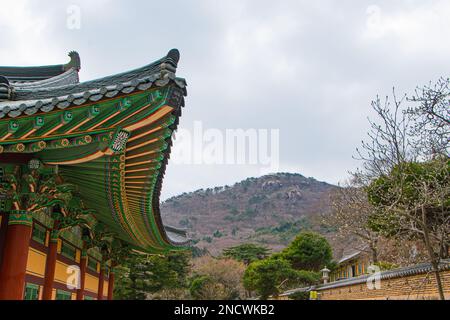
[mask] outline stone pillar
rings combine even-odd
[[[100,273],[99,276],[98,289],[97,296],[97,300],[103,300],[103,293],[104,283],[105,267],[104,263],[101,263]]]
[[[328,283],[330,270],[325,266],[322,270],[320,270],[322,273],[322,279],[324,284],[327,284]]]
[[[115,272],[114,267],[112,267],[110,271],[109,277],[108,288],[108,300],[113,300],[113,292],[114,288]]]
[[[52,230],[49,245],[46,262],[46,266],[44,283],[42,300],[52,300],[52,293],[55,273],[57,256],[57,247],[59,232],[56,230]]]
[[[85,279],[86,278],[87,258],[87,250],[83,249],[81,254],[80,265],[80,280],[79,289],[77,290],[76,299],[79,300],[84,300]]]
[[[32,232],[32,216],[30,212],[14,210],[9,216],[8,227],[0,272],[0,300],[23,300],[24,292],[26,269],[28,256],[29,244]]]

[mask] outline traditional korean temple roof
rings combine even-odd
[[[173,49],[164,57],[142,68],[90,81],[80,83],[78,75],[81,65],[79,56],[75,51],[69,54],[71,60],[67,64],[39,67],[0,67],[0,160],[13,158],[38,161],[44,165],[55,166],[64,180],[77,186],[86,206],[95,210],[94,216],[104,223],[123,240],[142,250],[159,252],[187,244],[185,232],[162,224],[159,208],[159,200],[162,183],[172,143],[172,133],[176,130],[186,94],[186,81],[175,75],[180,56],[178,50]]]
[[[58,79],[61,75],[76,74],[76,79],[73,83],[78,83],[78,71],[80,70],[81,66],[80,58],[77,52],[73,51],[68,54],[71,59],[69,63],[60,65],[45,66],[31,67],[4,67],[0,66],[0,75],[6,77],[10,82],[18,84],[21,83],[26,84],[30,84],[35,82],[39,82],[53,78],[53,80]]]
[[[360,251],[356,251],[341,258],[338,262],[338,264],[341,264],[348,261],[358,257],[364,252],[362,251],[358,250]]]

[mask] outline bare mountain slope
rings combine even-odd
[[[258,178],[249,178],[232,186],[218,187],[183,194],[169,199],[162,204],[161,209],[165,222],[174,226],[187,228],[190,235],[197,247],[206,248],[213,254],[220,254],[221,250],[227,247],[245,242],[253,242],[265,244],[275,250],[279,249],[288,244],[299,231],[306,229],[312,229],[324,234],[333,232],[320,224],[320,215],[328,213],[330,209],[329,194],[336,186],[297,174],[285,173],[279,173]]]

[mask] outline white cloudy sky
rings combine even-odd
[[[78,50],[82,59],[81,81],[123,71],[144,65],[163,56],[170,48],[177,47],[181,53],[178,75],[187,79],[189,87],[181,128],[191,129],[195,120],[201,120],[204,128],[253,128],[280,129],[280,171],[296,172],[332,183],[344,180],[348,172],[359,164],[351,157],[367,129],[366,117],[370,114],[370,100],[378,94],[385,95],[394,86],[401,92],[410,92],[416,86],[449,74],[450,40],[450,0],[350,1],[260,1],[233,1],[229,0],[177,1],[61,0],[2,0],[0,15],[0,65],[31,65],[58,64],[67,61],[67,51]],[[262,173],[259,166],[219,165],[179,165],[171,163],[168,168],[162,198],[204,187],[229,184]],[[81,29],[67,29],[67,9],[71,4],[79,6],[81,13]]]

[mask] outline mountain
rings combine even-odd
[[[330,205],[329,194],[336,186],[297,174],[287,173],[278,173],[255,178],[249,178],[230,186],[203,189],[173,197],[162,203],[161,210],[165,223],[187,229],[196,247],[205,248],[213,255],[220,254],[223,249],[240,243],[249,242],[264,244],[276,251],[284,247],[302,230],[313,230],[326,235],[334,231],[322,225],[320,216],[330,211]]]

